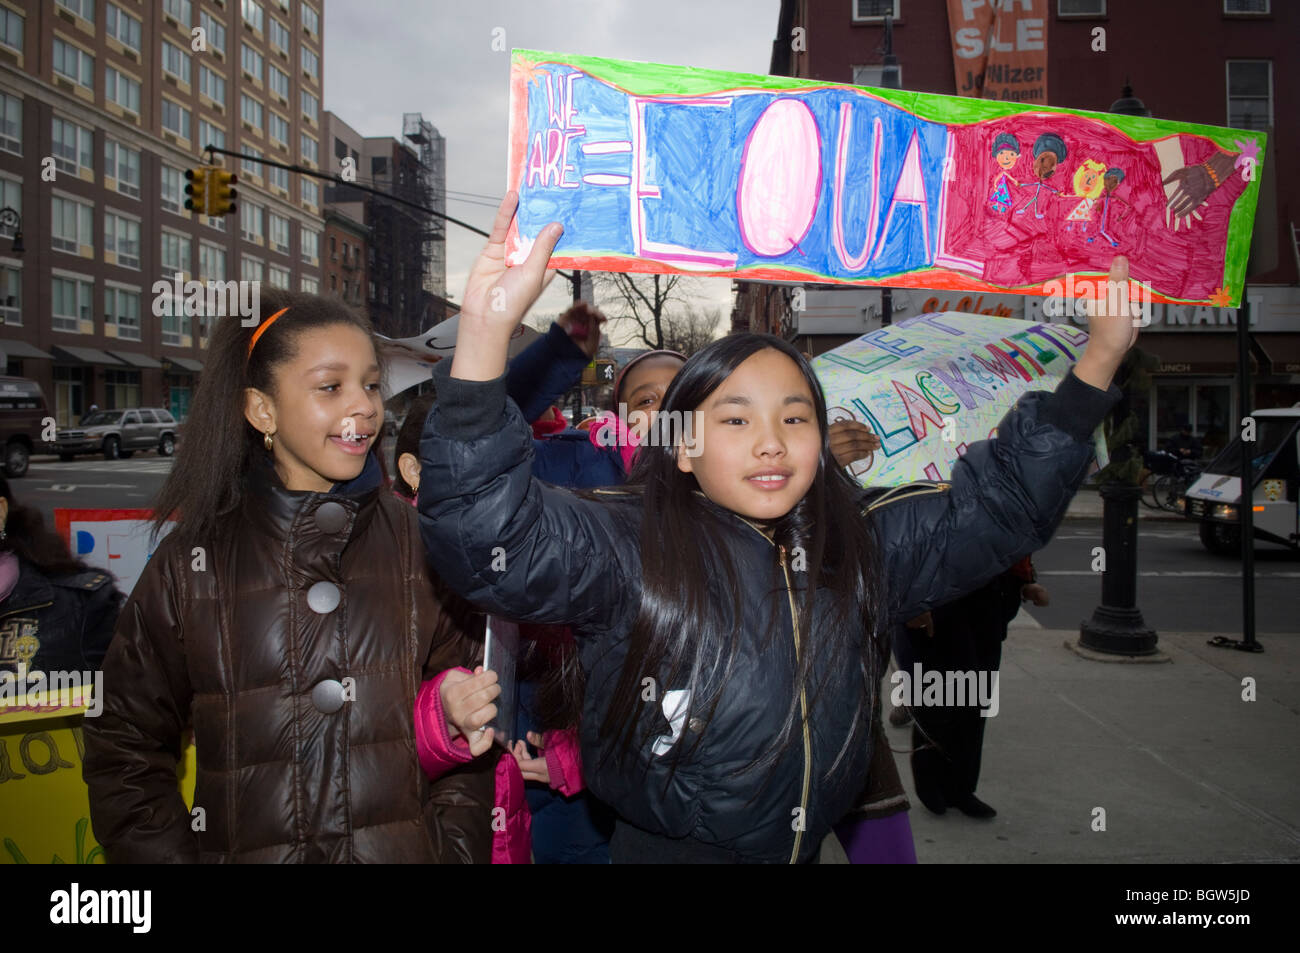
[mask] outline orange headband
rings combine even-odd
[[[246,357],[246,361],[251,358],[251,355],[256,344],[264,332],[282,315],[290,308],[286,307],[276,312],[262,322],[251,337]]]

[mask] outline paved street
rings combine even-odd
[[[11,481],[11,489],[22,503],[40,508],[48,526],[53,526],[53,509],[58,508],[147,508],[170,470],[175,458],[163,458],[151,453],[138,453],[130,460],[107,461],[98,456],[84,456],[65,462],[51,456],[34,456],[25,477]]]

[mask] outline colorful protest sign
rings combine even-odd
[[[56,508],[54,512],[56,529],[64,538],[73,554],[88,564],[110,572],[123,592],[129,594],[158,542],[150,539],[153,514],[150,509],[84,509]],[[159,532],[158,541],[170,530],[170,522]]]
[[[702,274],[762,280],[884,285],[964,291],[1058,294],[1066,276],[1103,277],[1117,252],[1129,257],[1132,275],[1151,300],[1237,307],[1241,295],[1265,147],[1265,134],[1133,117],[726,72],[517,50],[512,55],[508,185],[520,192],[520,208],[507,239],[508,260],[522,262],[540,229],[553,220],[566,226],[551,265],[590,270]]]
[[[104,854],[91,829],[87,789],[82,780],[83,741],[82,726],[87,701],[79,691],[64,690],[57,697],[30,702],[27,697],[15,700],[5,696],[0,712],[0,863],[57,863],[80,864],[105,863]],[[195,747],[188,741],[178,771],[179,788],[187,806],[193,806],[196,765]]]
[[[917,480],[948,480],[954,462],[972,443],[992,437],[999,421],[1021,395],[1032,390],[1053,390],[1081,354],[1088,334],[1063,324],[1044,324],[980,315],[945,312],[923,315],[869,333],[815,358],[812,363],[825,392],[830,421],[853,420],[867,425],[881,440],[881,449],[850,467],[850,474],[864,486],[889,487]]]

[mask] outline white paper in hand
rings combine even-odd
[[[487,724],[494,729],[494,739],[507,748],[515,733],[518,690],[516,675],[516,666],[520,645],[520,632],[517,624],[493,615],[488,615],[484,651],[484,668],[497,673],[501,694],[496,698],[497,716]]]
[[[454,353],[459,323],[459,315],[455,315],[417,336],[401,339],[394,339],[378,334],[379,349],[388,364],[382,391],[385,400],[412,387],[429,380],[433,365],[445,358],[450,358]],[[507,356],[513,358],[539,335],[535,329],[522,325],[514,331]]]

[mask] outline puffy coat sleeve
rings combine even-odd
[[[148,563],[120,615],[103,664],[103,710],[99,716],[85,718],[83,779],[87,783],[93,831],[111,863],[198,862],[198,839],[191,828],[191,816],[179,792],[177,774],[184,732],[189,723],[192,692],[183,650],[182,594],[178,592],[178,573],[170,558],[176,549],[170,537],[164,540]]]
[[[507,371],[507,395],[514,400],[529,424],[539,418],[551,405],[580,380],[583,370],[592,361],[561,326],[553,322],[547,332],[532,343],[512,360]]]
[[[996,438],[973,444],[954,465],[951,483],[916,483],[895,488],[864,505],[879,541],[889,587],[888,604],[892,620],[899,623],[975,590],[1019,560],[1047,545],[1084,477],[1093,454],[1092,432],[1122,395],[1115,385],[1104,392],[1077,379],[1072,370],[1054,392],[1037,391],[1024,395],[999,423]]]
[[[533,436],[515,404],[505,402],[504,378],[480,383],[450,378],[450,360],[434,366],[438,403],[427,419],[420,449],[422,472],[418,495],[421,529],[428,554],[440,576],[474,605],[518,621],[569,624],[585,633],[610,629],[639,593],[639,575],[625,563],[636,558],[635,532],[618,522],[610,507],[539,482],[532,475]]]

